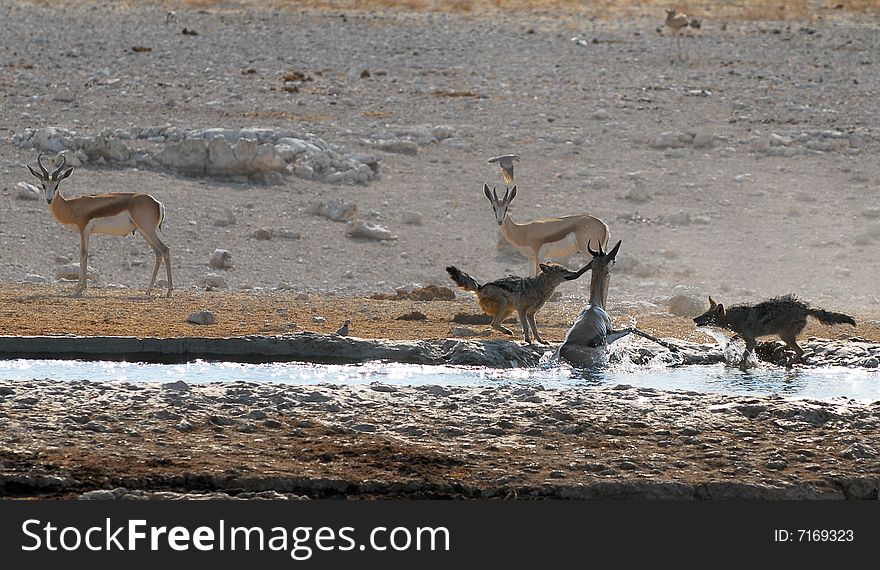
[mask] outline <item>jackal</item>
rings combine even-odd
[[[537,342],[546,344],[539,335],[534,315],[550,298],[558,285],[564,281],[577,279],[587,270],[588,266],[576,271],[571,271],[561,265],[554,263],[540,264],[541,273],[534,277],[509,276],[481,285],[472,277],[452,265],[445,270],[460,288],[476,293],[481,307],[486,314],[493,316],[492,327],[508,335],[513,335],[512,331],[501,324],[503,320],[516,312],[523,329],[524,342],[531,344],[529,333],[530,326]]]
[[[785,344],[795,352],[797,358],[801,357],[805,351],[796,343],[796,336],[805,328],[807,316],[813,316],[823,325],[846,324],[856,326],[856,320],[848,315],[811,307],[806,303],[797,299],[793,294],[767,300],[754,305],[740,305],[729,307],[726,311],[722,304],[717,304],[709,297],[710,308],[703,314],[693,319],[698,326],[715,326],[725,328],[738,334],[746,341],[746,352],[744,356],[744,362],[750,352],[754,351],[757,337],[777,334]]]

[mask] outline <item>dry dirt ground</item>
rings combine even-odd
[[[463,324],[455,322],[456,315],[472,317],[482,314],[474,296],[465,292],[453,301],[381,300],[363,296],[328,295],[312,294],[305,299],[293,292],[260,293],[215,291],[207,292],[179,291],[170,299],[155,296],[148,298],[140,292],[125,289],[93,288],[82,298],[71,298],[72,286],[0,285],[0,335],[44,335],[73,334],[89,336],[180,337],[229,337],[251,335],[273,335],[304,331],[327,334],[334,333],[346,319],[351,319],[350,335],[362,338],[384,338],[396,340],[445,338],[453,336],[456,328],[468,329],[478,338],[510,338],[484,324]],[[714,342],[707,334],[696,330],[692,319],[672,315],[660,306],[651,311],[630,309],[610,312],[616,323],[627,325],[634,322],[640,329],[662,337],[672,337],[699,343]],[[549,303],[537,315],[540,333],[549,342],[560,342],[580,308],[574,301],[557,300]],[[858,327],[824,327],[811,319],[802,336],[838,339],[861,338],[880,343],[880,323],[876,315],[858,315]],[[198,325],[187,322],[187,316],[198,311],[211,311],[217,320],[211,325]],[[521,325],[508,323],[517,338],[521,340]]]

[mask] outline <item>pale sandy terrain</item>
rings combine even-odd
[[[373,292],[416,282],[446,284],[445,265],[456,264],[483,280],[530,270],[525,259],[496,254],[497,231],[481,183],[500,184],[499,172],[484,159],[501,152],[516,152],[519,195],[512,210],[515,220],[587,211],[604,219],[623,245],[611,293],[611,305],[663,301],[676,292],[712,294],[729,303],[789,292],[834,308],[868,315],[875,304],[880,214],[876,203],[878,175],[876,19],[840,16],[811,22],[704,20],[702,28],[684,41],[688,61],[676,62],[670,36],[656,32],[660,17],[590,21],[589,14],[557,15],[327,11],[285,10],[177,9],[177,21],[166,26],[163,6],[68,2],[62,7],[4,1],[0,83],[3,94],[0,158],[0,203],[6,215],[0,228],[0,279],[16,283],[32,273],[52,279],[59,255],[76,260],[79,240],[53,220],[42,202],[18,199],[16,184],[30,178],[23,166],[35,160],[36,151],[11,145],[13,135],[34,127],[59,126],[89,137],[101,131],[168,125],[184,128],[267,126],[311,133],[352,152],[370,152],[380,160],[381,177],[368,185],[332,185],[289,176],[279,187],[179,176],[165,170],[85,164],[62,187],[68,194],[120,190],[149,191],[166,204],[165,238],[172,248],[177,287],[199,287],[214,248],[231,250],[236,266],[222,273],[231,288],[289,286],[302,291]],[[94,237],[91,262],[106,282],[139,288],[146,283],[152,256],[141,238]],[[336,196],[358,205],[358,217],[386,225],[399,239],[383,243],[347,238],[344,225],[305,212],[309,205]],[[439,125],[452,127],[453,138],[419,147],[417,156],[384,152],[362,144],[377,132]],[[706,147],[654,148],[666,131],[702,135]],[[783,138],[796,156],[768,156],[756,141],[775,133]],[[252,232],[262,227],[291,229],[303,234],[300,240],[256,240]],[[282,77],[293,70],[312,78],[292,94]],[[586,296],[587,280],[559,290],[576,301]],[[405,212],[421,212],[423,225],[404,224]],[[220,227],[225,207],[232,211],[236,224]],[[814,150],[822,142],[833,141],[833,150]],[[181,35],[184,26],[199,35]]]
[[[507,11],[460,2],[442,11],[349,10],[397,2],[343,2],[330,9],[280,7],[280,3],[155,2],[0,2],[0,309],[0,334],[87,334],[153,336],[218,336],[308,331],[331,334],[348,317],[357,337],[438,338],[451,334],[454,314],[478,312],[472,297],[436,302],[367,299],[415,283],[451,286],[443,268],[453,263],[482,280],[530,271],[527,259],[497,251],[498,230],[480,187],[502,183],[488,156],[517,152],[515,220],[588,212],[605,220],[622,245],[608,303],[615,318],[661,335],[706,343],[687,317],[668,314],[666,301],[678,293],[731,303],[787,293],[857,317],[859,329],[811,327],[804,336],[880,338],[877,317],[880,230],[877,18],[860,12],[806,9],[793,1],[790,20],[742,19],[747,14],[714,14],[699,2],[704,25],[682,41],[688,59],[679,63],[661,16],[627,2],[622,12],[557,9],[566,2],[541,1],[537,11]],[[318,497],[877,498],[877,403],[789,401],[775,396],[748,398],[618,387],[553,390],[504,386],[468,389],[255,385],[245,382],[202,386],[0,381],[0,496],[65,496],[122,486],[149,490],[295,493]],[[87,137],[116,132],[135,148],[130,132],[167,127],[178,129],[268,127],[321,139],[347,153],[368,153],[378,159],[380,176],[365,185],[328,184],[289,174],[273,187],[241,179],[183,175],[148,163],[86,161],[61,187],[67,195],[125,190],[150,192],[168,209],[163,237],[172,248],[176,294],[172,299],[143,297],[153,257],[142,238],[93,237],[91,262],[105,284],[71,300],[71,284],[50,284],[59,265],[78,259],[78,238],[53,220],[42,200],[20,197],[38,150],[20,143],[26,130],[57,126]],[[346,224],[308,213],[311,206],[333,197],[357,205],[357,218],[387,226],[397,239],[380,242],[347,237]],[[561,297],[538,316],[546,338],[557,342],[586,300],[588,280],[560,286]],[[381,150],[374,141],[391,136],[398,144],[439,125],[448,137],[416,145],[415,155]],[[210,269],[207,260],[217,247],[233,253],[232,269]],[[187,314],[213,310],[218,323],[204,328],[185,323]],[[256,239],[259,229],[298,232],[299,239]],[[208,272],[222,276],[230,291],[204,291]],[[396,320],[414,310],[425,314],[425,321]]]

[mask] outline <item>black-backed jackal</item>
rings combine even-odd
[[[814,316],[822,325],[847,324],[856,326],[856,320],[848,315],[811,307],[806,303],[797,299],[794,295],[786,295],[751,305],[739,305],[726,308],[721,304],[717,304],[709,297],[710,308],[703,314],[693,319],[698,326],[714,326],[728,329],[740,335],[746,341],[746,351],[743,358],[744,363],[749,353],[755,350],[757,336],[778,335],[785,344],[795,352],[797,358],[801,357],[805,351],[796,343],[796,338],[805,327],[808,316]]]
[[[530,343],[529,326],[537,342],[546,344],[539,335],[534,315],[550,298],[558,285],[564,281],[577,279],[586,271],[587,267],[575,272],[555,263],[540,264],[541,273],[534,277],[509,276],[481,285],[472,277],[453,266],[445,268],[451,277],[460,288],[476,293],[481,307],[486,314],[493,316],[492,327],[508,335],[513,335],[512,331],[501,324],[504,319],[515,313],[522,326],[524,342]]]

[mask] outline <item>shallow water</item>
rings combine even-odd
[[[744,371],[723,364],[686,366],[670,368],[659,364],[653,366],[615,365],[597,371],[579,371],[560,366],[525,369],[495,369],[472,367],[434,366],[374,362],[357,365],[321,365],[305,363],[246,364],[198,361],[173,365],[118,362],[94,362],[51,360],[0,360],[0,379],[15,380],[35,379],[145,382],[173,382],[181,380],[192,383],[243,381],[306,384],[330,383],[349,384],[432,385],[461,386],[540,385],[546,388],[575,389],[586,386],[613,386],[621,384],[665,390],[686,390],[699,392],[744,395],[780,394],[787,397],[825,399],[840,396],[866,401],[880,401],[880,373],[871,370],[836,367],[783,369],[764,365]]]

